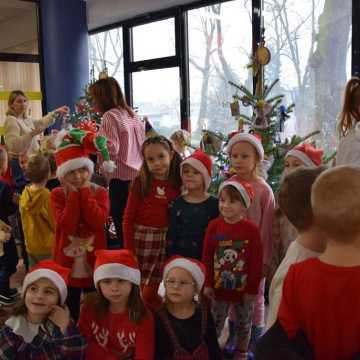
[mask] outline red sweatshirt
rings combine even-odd
[[[245,219],[233,224],[226,223],[223,218],[220,217],[211,221],[208,225],[204,241],[202,261],[207,266],[205,285],[214,289],[216,300],[222,301],[235,302],[241,301],[244,293],[256,295],[262,275],[262,247],[258,227],[250,221]]]
[[[66,195],[61,187],[54,188],[51,194],[51,205],[56,224],[56,228],[54,250],[54,260],[61,265],[65,267],[72,268],[74,258],[65,255],[63,249],[67,247],[71,242],[68,236],[73,236],[81,238],[86,238],[90,236],[94,236],[92,251],[87,252],[87,262],[93,267],[95,261],[94,250],[106,248],[106,242],[104,229],[104,225],[107,219],[109,210],[109,202],[107,189],[92,183],[90,188],[83,188],[78,191],[71,192]],[[70,278],[69,285],[77,287],[87,287],[92,285],[92,276],[85,278]]]
[[[129,320],[128,312],[120,314],[115,314],[108,312],[105,317],[99,319],[95,316],[94,309],[89,305],[82,305],[79,321],[79,330],[84,335],[87,340],[88,344],[85,358],[89,360],[112,360],[121,359],[148,360],[154,359],[154,349],[155,335],[153,315],[149,312],[137,325]]]
[[[180,189],[174,189],[167,180],[161,180],[153,179],[152,185],[148,196],[143,199],[140,196],[140,182],[138,177],[134,182],[129,194],[123,220],[123,226],[124,242],[125,248],[134,250],[134,243],[133,239],[134,231],[134,224],[158,228],[164,228],[168,227],[168,212],[169,206],[175,198],[180,195]]]
[[[360,266],[347,267],[330,265],[317,258],[312,258],[291,266],[284,281],[282,299],[279,310],[278,317],[289,338],[293,338],[299,330],[303,330],[313,350],[315,359],[338,360],[352,359],[360,353]]]

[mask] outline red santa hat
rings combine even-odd
[[[74,128],[68,132],[62,131],[58,134],[56,139],[57,149],[54,154],[57,166],[57,177],[60,178],[70,172],[80,168],[85,167],[89,170],[90,174],[92,174],[94,170],[94,163],[89,159],[89,155],[92,153],[100,152],[105,161],[103,162],[102,166],[106,172],[113,172],[116,166],[112,160],[111,162],[107,146],[107,139],[102,136],[97,136],[96,133],[78,128]]]
[[[187,157],[180,165],[181,169],[181,173],[182,173],[184,164],[187,164],[191,166],[201,173],[204,179],[205,187],[206,191],[209,187],[211,182],[212,168],[212,161],[211,159],[206,153],[199,149],[198,149],[193,152],[191,156]]]
[[[226,150],[229,155],[231,154],[231,150],[233,146],[239,142],[247,142],[254,146],[255,149],[259,157],[260,162],[264,159],[264,149],[261,142],[261,138],[259,136],[248,133],[243,133],[237,132],[239,133],[231,133],[229,142],[228,142]]]
[[[70,273],[70,269],[63,267],[52,260],[43,260],[36,264],[27,274],[24,279],[22,287],[22,295],[25,296],[25,292],[29,285],[42,278],[45,278],[51,281],[55,285],[59,292],[61,305],[64,304],[67,297],[67,286],[68,280]]]
[[[141,281],[141,276],[137,261],[132,252],[125,249],[119,250],[99,250],[95,251],[96,260],[94,270],[94,275],[93,275],[95,286],[98,287],[98,281],[109,278],[117,278],[121,279],[126,280],[136,285],[140,285]]]
[[[204,285],[206,269],[204,265],[199,261],[195,259],[179,256],[173,256],[168,259],[164,266],[163,273],[163,279],[167,278],[169,272],[174,268],[181,268],[187,270],[191,274],[197,285],[198,290],[200,291]]]
[[[304,143],[295,147],[288,152],[287,153],[285,157],[291,156],[295,157],[304,163],[305,166],[310,167],[316,166],[320,166],[322,162],[323,151],[320,149],[315,148],[315,147],[308,143]]]
[[[222,183],[221,184],[218,191],[219,194],[226,186],[232,186],[239,192],[244,204],[245,208],[249,208],[254,198],[255,194],[253,188],[250,183],[247,182],[239,179],[235,175]]]

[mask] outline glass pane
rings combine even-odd
[[[174,18],[164,20],[134,27],[133,28],[133,45],[134,61],[146,60],[154,58],[158,58],[170,56],[175,56],[175,31]]]
[[[176,130],[180,128],[180,95],[179,72],[178,68],[171,68],[167,69],[163,69],[133,73],[133,105],[138,109],[138,113],[142,116],[147,116],[155,130],[165,136],[170,136]]]
[[[285,94],[287,104],[295,103],[295,110],[292,116],[285,124],[285,131],[284,136],[290,136],[296,133],[303,136],[315,130],[320,130],[320,135],[312,138],[328,152],[333,152],[336,142],[336,119],[341,107],[343,89],[347,80],[351,75],[351,0],[333,1],[327,7],[328,0],[304,0],[300,2],[295,0],[283,1],[283,6],[279,6],[277,0],[266,0],[264,11],[266,45],[271,51],[272,59],[269,65],[265,67],[267,83],[279,78],[279,82],[273,91],[271,95]]]
[[[21,90],[28,94],[29,100],[29,116],[33,118],[38,118],[42,117],[41,96],[40,77],[39,64],[31,63],[9,62],[0,62],[0,127],[5,120],[5,114],[7,110],[7,103],[9,92],[16,90]],[[37,100],[30,100],[32,99],[39,99]]]
[[[190,85],[191,107],[191,119],[192,141],[195,145],[199,142],[202,128],[206,128],[224,133],[237,129],[237,123],[231,115],[229,104],[235,91],[234,87],[228,84],[228,80],[247,86],[252,92],[252,74],[247,68],[252,46],[251,1],[245,0],[236,0],[188,11],[189,37]],[[248,108],[241,110],[246,115]]]
[[[89,36],[89,45],[90,67],[94,72],[95,79],[98,79],[99,74],[106,66],[109,76],[116,78],[122,88],[124,83],[123,53],[123,47],[122,28],[117,28],[109,31],[102,32],[94,35]]]
[[[0,52],[8,53],[38,54],[38,32],[37,9],[37,5],[31,2],[16,0],[4,1],[0,2],[1,37],[0,38]]]

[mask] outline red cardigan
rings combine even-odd
[[[63,249],[70,244],[69,236],[84,237],[94,236],[93,246],[94,250],[87,253],[87,259],[92,268],[95,262],[94,249],[106,249],[106,243],[104,225],[107,219],[109,210],[109,201],[107,189],[91,183],[91,188],[83,188],[65,195],[63,188],[59,187],[55,188],[51,193],[51,206],[54,216],[56,224],[56,228],[54,250],[54,260],[63,266],[70,268],[72,267],[74,259],[65,255]],[[92,285],[92,277],[78,279],[70,278],[69,285],[77,287],[86,287]]]

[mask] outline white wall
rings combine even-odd
[[[134,17],[150,12],[172,7],[178,5],[194,2],[194,0],[87,0],[87,12],[88,26],[89,30],[95,29],[102,26],[133,18]]]

